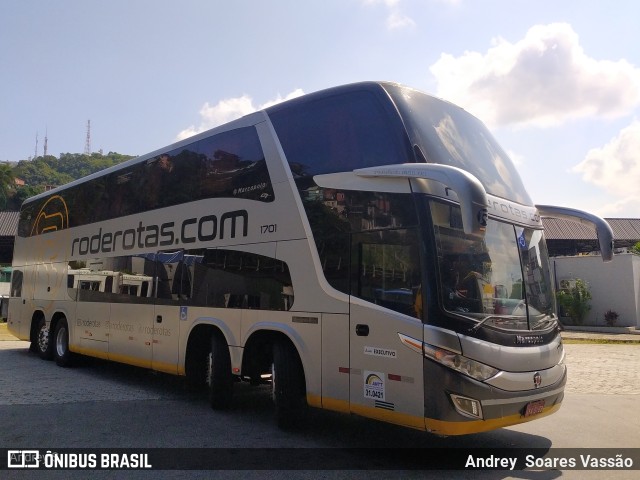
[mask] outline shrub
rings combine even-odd
[[[612,310],[608,310],[604,315],[605,323],[610,327],[614,327],[619,316],[617,312]]]

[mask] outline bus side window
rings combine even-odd
[[[415,259],[419,257],[418,238],[415,229],[391,229],[378,232],[363,233],[353,235],[353,252],[352,257],[356,263],[352,269],[352,294],[358,297],[389,309],[414,317],[420,317],[422,313],[422,295],[420,270]]]
[[[294,299],[293,288],[288,266],[283,261],[265,256],[247,252],[219,249],[200,250],[192,256],[197,257],[201,255],[198,262],[193,263],[193,274],[188,283],[183,282],[183,286],[188,285],[192,293],[190,299],[191,305],[230,308],[242,308],[266,310],[290,310]]]

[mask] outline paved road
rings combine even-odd
[[[145,448],[186,447],[200,448],[289,447],[323,448],[336,447],[359,447],[384,448],[388,446],[423,448],[444,447],[473,448],[490,446],[495,448],[532,447],[543,448],[640,447],[640,421],[637,412],[640,400],[640,345],[565,345],[570,373],[563,407],[557,414],[534,422],[483,434],[442,439],[394,426],[326,412],[312,412],[309,417],[310,428],[303,432],[281,432],[274,426],[270,400],[265,388],[252,389],[247,384],[236,390],[236,406],[229,412],[211,412],[202,396],[186,391],[178,378],[102,361],[87,360],[80,368],[62,369],[29,353],[26,341],[0,340],[0,448],[40,448],[53,445],[58,448],[103,447]],[[637,472],[616,472],[612,475],[581,471],[543,472],[538,476],[530,472],[456,472],[448,478],[566,478],[636,478]],[[316,478],[319,472],[221,472],[225,478]],[[180,472],[136,472],[132,478],[182,478]],[[349,478],[390,478],[391,472],[349,472]],[[439,478],[441,473],[403,472],[402,478]],[[38,478],[68,478],[72,472],[39,472]],[[122,472],[93,472],[94,478],[122,478]],[[325,478],[344,478],[346,472],[322,472]],[[194,478],[210,478],[211,472],[190,472]],[[12,478],[34,478],[26,473],[10,472]],[[362,461],[375,462],[377,454],[373,453]],[[291,459],[304,465],[304,459]]]
[[[587,345],[565,344],[565,349],[567,353],[567,361],[569,376],[565,393],[621,395],[640,395],[640,345],[610,344],[591,344]],[[640,397],[636,400],[640,402]]]

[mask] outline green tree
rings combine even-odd
[[[37,157],[31,160],[22,160],[12,165],[0,165],[0,209],[8,208],[17,210],[25,199],[44,191],[46,186],[60,186],[77,179],[116,165],[134,157],[113,152],[107,154],[95,153],[90,155],[65,153],[61,154],[59,159],[51,155]],[[17,176],[26,182],[26,187],[14,188],[14,180]]]
[[[630,252],[635,254],[640,255],[640,242],[638,242],[632,246],[629,250]]]
[[[29,185],[25,185],[25,186],[18,188],[8,204],[8,208],[12,210],[19,210],[22,204],[26,199],[36,195],[43,192],[44,188],[40,187],[36,187]]]
[[[9,164],[3,163],[0,166],[0,209],[6,209],[10,193],[15,187],[15,178],[12,167]]]
[[[568,315],[576,325],[582,325],[591,307],[589,303],[592,297],[587,282],[577,278],[574,285],[568,288],[561,289],[555,294],[559,305],[566,315]]]

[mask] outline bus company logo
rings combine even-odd
[[[7,457],[7,468],[40,468],[40,454],[38,450],[8,450]]]
[[[536,372],[533,377],[533,380],[534,386],[537,390],[541,385],[542,381],[542,378],[539,372]]]
[[[71,242],[71,256],[92,254],[115,253],[137,249],[167,247],[190,244],[198,241],[207,242],[219,239],[229,238],[233,239],[240,235],[245,238],[248,234],[249,215],[246,210],[237,210],[223,213],[219,215],[211,214],[200,217],[191,217],[177,223],[172,221],[161,224],[146,224],[142,221],[138,221],[138,226],[132,225],[127,229],[108,231],[101,227],[92,235],[73,238]]]
[[[54,195],[46,201],[38,213],[32,224],[31,236],[38,235],[54,231],[63,230],[69,228],[69,213],[66,203],[62,197],[58,195]]]
[[[385,393],[384,374],[377,372],[370,372],[366,371],[364,376],[365,380],[364,387],[364,397],[369,399],[380,400],[385,401]]]

